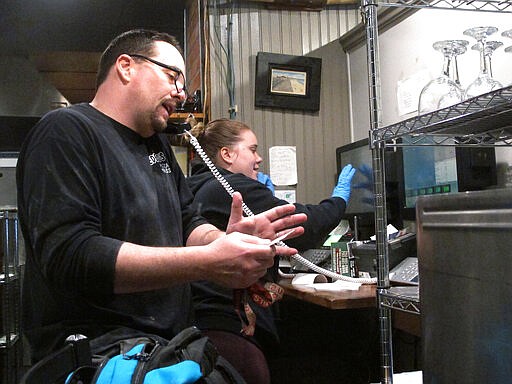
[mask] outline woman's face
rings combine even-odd
[[[228,168],[228,170],[234,173],[241,173],[253,179],[257,180],[257,174],[259,169],[259,165],[262,161],[262,159],[257,152],[258,142],[254,133],[251,130],[247,129],[240,132],[240,141],[230,149],[231,160],[231,164]]]

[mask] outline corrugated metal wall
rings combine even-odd
[[[234,97],[237,108],[236,119],[243,121],[253,128],[259,140],[260,154],[268,161],[268,147],[278,145],[293,145],[297,147],[298,183],[296,187],[297,201],[305,203],[316,203],[331,193],[336,176],[335,148],[350,142],[348,86],[345,56],[337,39],[360,21],[357,5],[331,6],[321,11],[270,10],[259,4],[238,4],[221,7],[209,2],[210,65],[211,69],[211,110],[210,119],[229,116],[229,98],[226,83],[228,39],[228,22],[232,23],[232,48],[234,83]],[[322,58],[322,74],[320,111],[315,113],[254,107],[254,91],[256,56],[259,51],[297,55],[308,55]],[[262,167],[264,172],[269,173],[268,163],[264,161]]]

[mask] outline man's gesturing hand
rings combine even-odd
[[[288,238],[298,237],[304,233],[304,228],[298,225],[306,221],[308,217],[304,214],[294,214],[295,210],[295,206],[291,204],[284,205],[273,208],[254,216],[244,217],[242,210],[242,196],[237,191],[233,195],[230,218],[225,233],[238,232],[244,233],[271,240],[283,234],[287,228],[295,227],[295,232]],[[290,255],[295,253],[284,252],[280,252],[282,247],[278,247],[277,253],[283,255]]]

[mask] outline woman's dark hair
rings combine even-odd
[[[121,54],[138,54],[150,57],[153,55],[154,43],[157,41],[164,41],[174,46],[182,54],[181,48],[177,39],[172,35],[151,30],[141,29],[135,29],[123,33],[114,38],[102,54],[99,64],[96,80],[96,89],[104,82],[110,69]]]
[[[209,122],[208,124],[204,125],[200,123],[192,127],[191,134],[197,138],[204,151],[212,161],[216,161],[219,150],[223,147],[232,147],[240,141],[240,135],[243,130],[251,130],[250,127],[240,121],[221,118]]]

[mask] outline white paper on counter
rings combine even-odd
[[[327,279],[324,275],[313,273],[299,273],[292,279],[292,285],[298,285],[307,287],[313,289],[317,291],[322,291],[337,292],[347,290],[358,290],[361,285],[360,283],[357,283],[340,280],[337,280],[331,283],[327,283]]]
[[[393,383],[396,384],[422,384],[422,371],[414,371],[412,372],[394,373],[393,376]],[[378,383],[373,383],[376,384],[380,384]]]
[[[296,146],[275,146],[269,148],[269,159],[270,177],[274,185],[279,186],[296,185],[298,180],[297,173],[296,150]]]
[[[348,290],[358,290],[361,285],[361,283],[357,283],[340,280],[336,280],[336,281],[332,283],[318,284],[311,284],[310,287],[311,287],[318,291],[323,291],[336,292]]]
[[[312,285],[315,283],[319,283],[323,284],[327,283],[327,279],[324,275],[313,273],[297,273],[292,280],[292,285]]]

